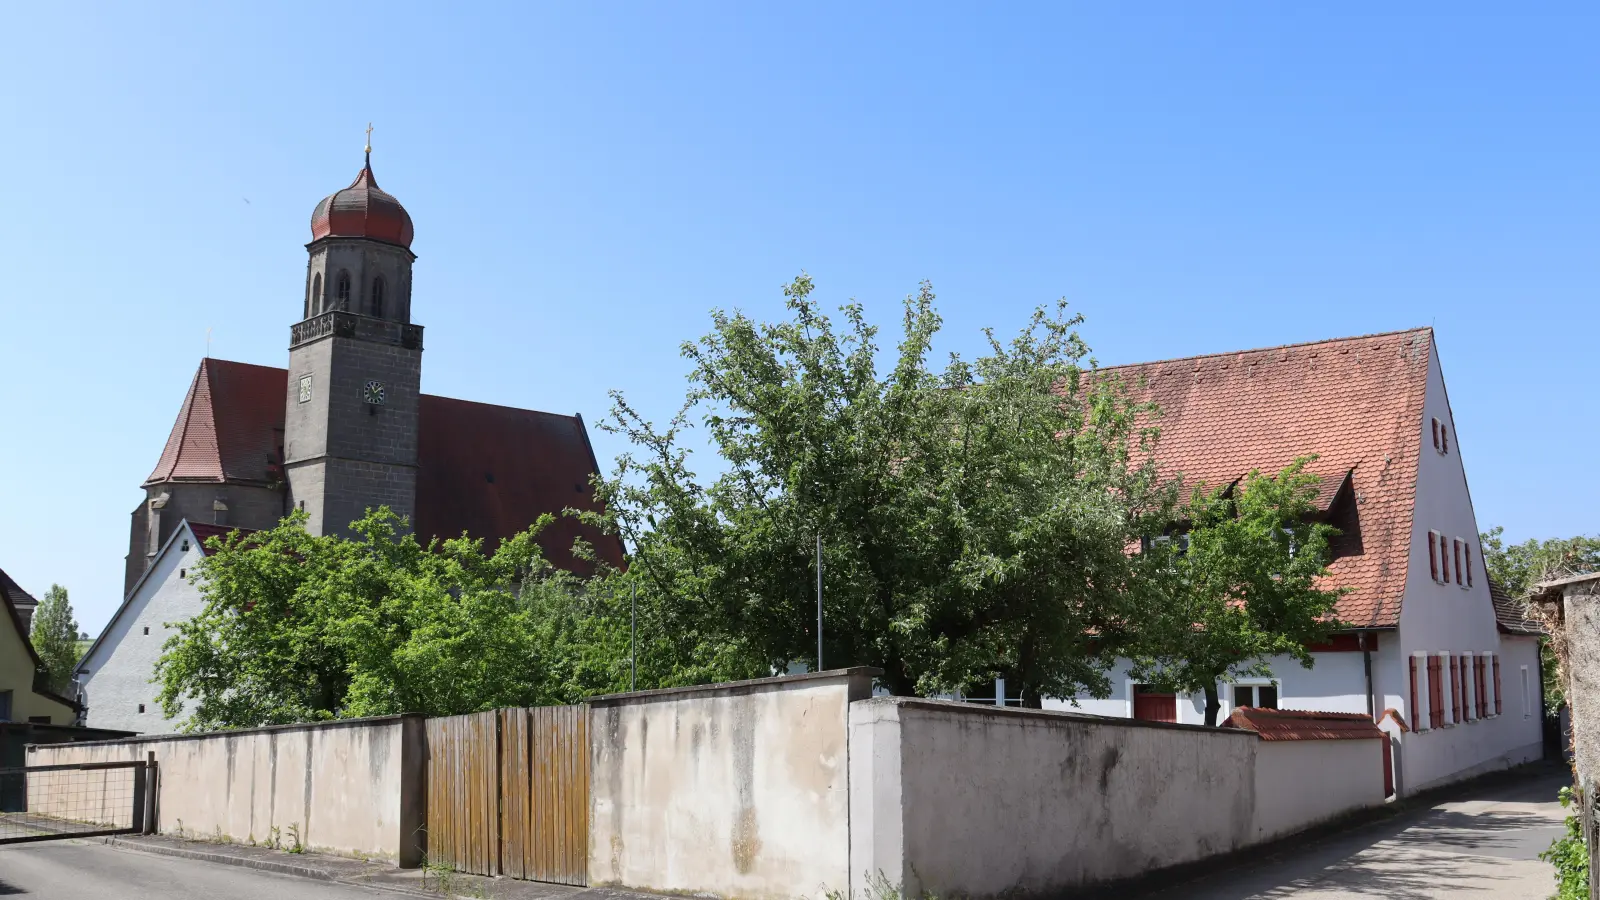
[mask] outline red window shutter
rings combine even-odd
[[[1429,530],[1428,537],[1430,568],[1431,577],[1437,582],[1439,579],[1439,574],[1435,534],[1435,532]]]
[[[1432,433],[1432,440],[1434,448],[1437,452],[1440,448],[1440,434],[1439,421],[1435,418],[1431,419]]]
[[[1448,430],[1445,426],[1441,424],[1439,429],[1440,445],[1440,452],[1448,454],[1449,450],[1448,435]]]
[[[1422,725],[1420,708],[1418,702],[1418,680],[1417,661],[1415,656],[1410,656],[1409,661],[1410,689],[1410,705],[1408,711],[1413,729],[1420,729]]]
[[[1431,727],[1437,729],[1445,724],[1445,682],[1440,681],[1440,674],[1443,670],[1442,661],[1430,652],[1427,661],[1427,721]]]
[[[1462,542],[1458,539],[1452,541],[1452,546],[1454,557],[1454,561],[1456,576],[1456,583],[1459,585],[1463,583],[1464,579],[1462,572]]]
[[[1448,554],[1449,552],[1447,539],[1443,534],[1439,534],[1438,540],[1440,557],[1441,582],[1450,583],[1450,566]]]
[[[1456,665],[1454,656],[1448,655],[1445,658],[1445,666],[1449,671],[1451,686],[1451,700],[1452,708],[1451,721],[1459,724],[1462,720],[1461,697],[1461,683]]]
[[[1485,658],[1480,655],[1474,658],[1476,670],[1475,675],[1475,682],[1477,690],[1477,702],[1479,718],[1487,718],[1489,714],[1487,699],[1486,684]]]
[[[1470,546],[1463,546],[1463,558],[1465,566],[1466,585],[1470,588],[1474,582],[1470,551]]]
[[[1495,710],[1496,715],[1503,714],[1503,701],[1501,683],[1500,659],[1497,653],[1492,657],[1494,688]]]

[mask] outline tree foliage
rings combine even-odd
[[[1151,435],[1138,425],[1142,411],[1113,377],[1086,378],[1088,350],[1064,304],[1039,312],[1007,343],[990,334],[988,351],[971,362],[954,356],[938,371],[928,363],[940,324],[929,285],[905,301],[898,350],[883,355],[859,304],[844,306],[842,325],[825,316],[803,274],[785,289],[790,318],[764,325],[736,313],[714,312],[712,332],[682,350],[693,366],[687,402],[664,429],[657,429],[616,393],[613,415],[603,426],[633,443],[601,490],[607,521],[634,547],[633,568],[641,587],[679,615],[681,627],[713,668],[756,675],[798,663],[816,665],[815,547],[821,535],[824,582],[823,662],[826,666],[871,665],[883,668],[885,687],[898,694],[943,692],[1006,675],[1028,701],[1108,689],[1105,663],[1133,628],[1141,560],[1125,550],[1166,517],[1173,498],[1138,452]],[[723,471],[705,481],[694,472],[684,435],[698,419]]]
[[[411,712],[445,715],[501,707],[571,702],[584,695],[626,689],[628,608],[617,604],[615,579],[604,575],[587,583],[546,563],[535,539],[549,517],[486,554],[480,541],[461,538],[424,545],[405,530],[404,522],[383,507],[353,524],[352,538],[308,535],[299,512],[272,530],[210,539],[211,552],[192,575],[207,602],[201,615],[178,625],[156,670],[166,716],[187,715],[186,728],[201,730]]]
[[[29,638],[45,667],[48,684],[52,692],[64,697],[72,697],[76,666],[80,658],[78,625],[71,607],[67,589],[57,584],[52,585],[34,611]]]
[[[1217,682],[1272,675],[1268,659],[1284,654],[1309,669],[1315,661],[1305,645],[1324,640],[1337,622],[1334,614],[1339,592],[1322,586],[1333,528],[1315,520],[1319,478],[1306,471],[1310,456],[1269,477],[1253,470],[1236,488],[1196,489],[1184,514],[1189,530],[1148,546],[1147,552],[1157,564],[1154,582],[1160,589],[1147,594],[1157,606],[1143,619],[1131,677],[1206,696],[1206,724],[1215,726],[1220,704]]]
[[[1508,545],[1503,541],[1503,527],[1496,526],[1480,535],[1488,573],[1512,598],[1521,598],[1531,591],[1538,582],[1565,576],[1600,571],[1600,537],[1582,536],[1541,540],[1531,539],[1519,544]]]

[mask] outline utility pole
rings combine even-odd
[[[630,608],[630,692],[636,690],[636,642],[637,628],[636,605],[637,586],[636,582],[631,585]]]
[[[822,559],[822,542],[819,529],[816,541],[817,602],[817,671],[823,671],[823,582]]]

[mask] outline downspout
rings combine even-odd
[[[1367,638],[1369,632],[1362,631],[1357,633],[1362,651],[1366,683],[1367,714],[1376,721],[1375,715],[1374,690],[1371,653]]]

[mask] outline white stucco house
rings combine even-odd
[[[204,598],[191,579],[196,566],[207,553],[206,540],[232,531],[229,527],[184,521],[176,528],[154,556],[148,569],[135,583],[116,613],[83,657],[78,668],[79,687],[85,708],[84,722],[91,727],[123,730],[151,734],[173,733],[181,729],[184,716],[166,719],[157,700],[159,686],[150,682],[165,642],[176,630],[175,626],[204,610]]]
[[[1162,409],[1156,458],[1163,470],[1215,488],[1235,482],[1254,469],[1273,474],[1301,455],[1317,454],[1312,470],[1323,478],[1319,515],[1342,531],[1333,548],[1329,582],[1347,590],[1337,612],[1347,629],[1313,652],[1317,664],[1309,671],[1288,657],[1271,660],[1272,677],[1220,685],[1224,716],[1239,706],[1366,713],[1392,733],[1394,788],[1405,794],[1543,756],[1539,631],[1487,578],[1463,460],[1432,328],[1109,368]],[[1161,693],[1132,683],[1125,662],[1114,671],[1111,697],[1048,701],[1046,707],[1200,724],[1204,719],[1204,697]]]

